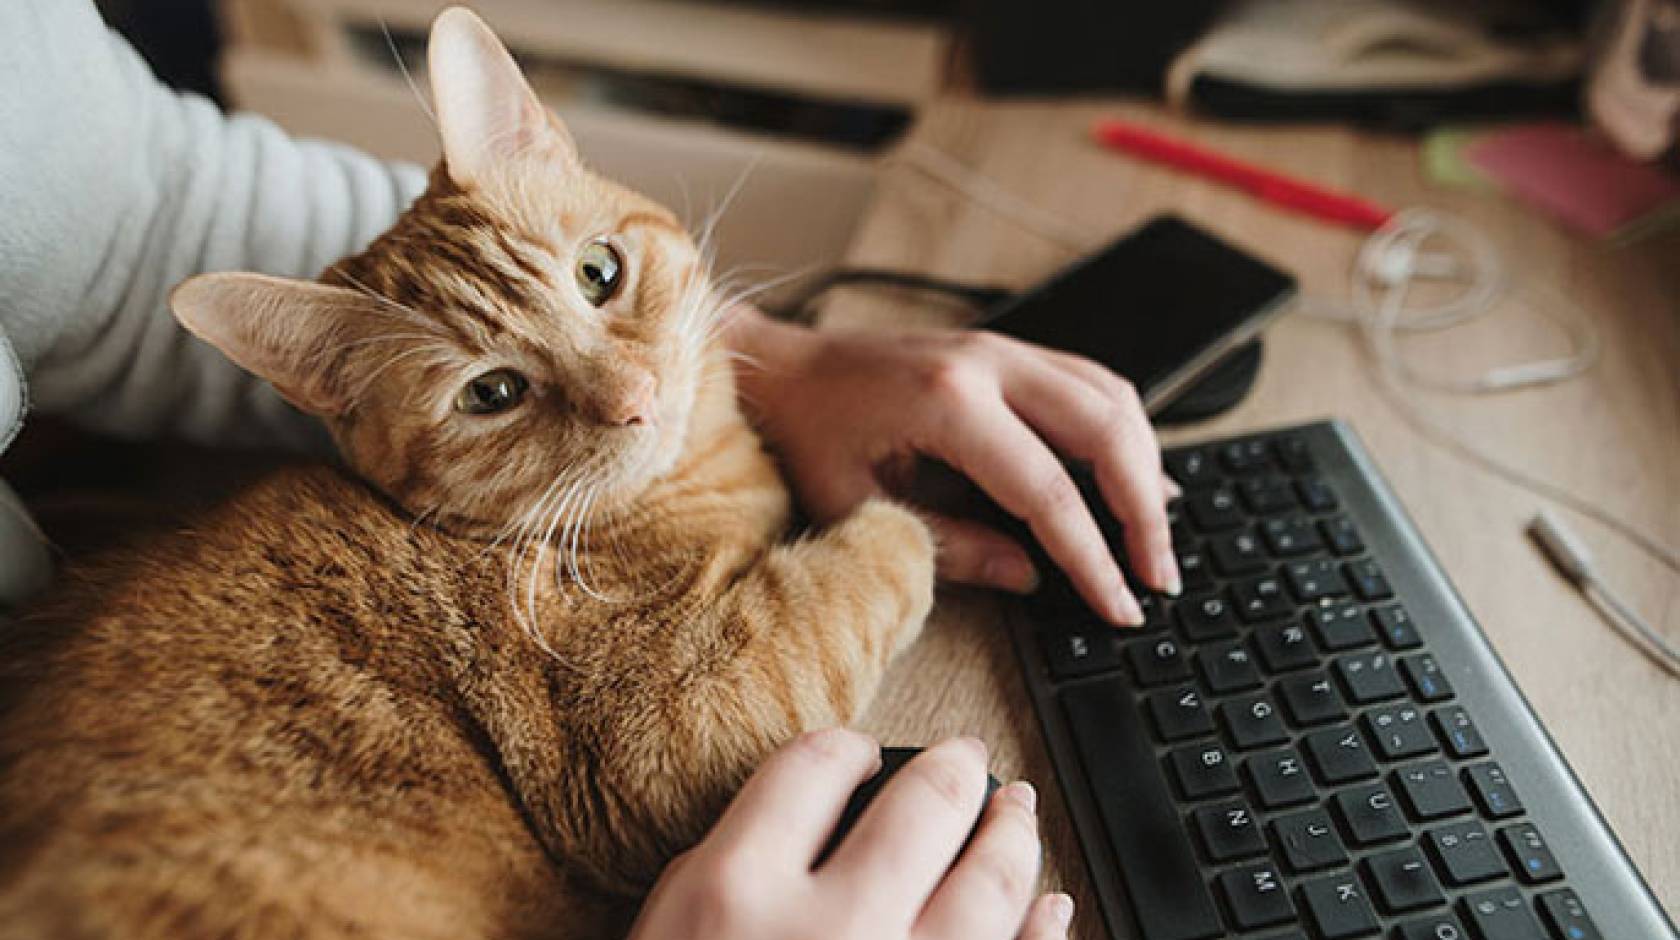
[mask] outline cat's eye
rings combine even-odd
[[[611,244],[603,240],[596,240],[585,245],[578,256],[575,268],[575,279],[582,294],[589,303],[598,307],[604,304],[616,294],[621,281],[623,265],[621,256]]]
[[[470,415],[485,415],[499,413],[517,405],[529,387],[527,379],[517,371],[503,368],[490,371],[474,378],[465,384],[457,396],[456,403],[457,410]]]

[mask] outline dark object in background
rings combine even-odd
[[[1199,389],[1198,400],[1174,417],[1203,416],[1216,404],[1228,407],[1241,399],[1258,369],[1258,351],[1243,348],[1290,303],[1297,291],[1293,276],[1200,228],[1168,214],[1151,220],[994,309],[977,325],[1021,340],[1087,357],[1131,381],[1151,418],[1161,417],[1190,390]],[[1216,386],[1198,388],[1222,363],[1241,350],[1250,359],[1220,375]]]
[[[1223,6],[1222,0],[1187,0],[1124,2],[1113,0],[974,0],[968,10],[975,67],[985,92],[1015,94],[1118,91],[1162,92],[1167,64],[1204,30]]]
[[[128,39],[163,83],[178,90],[196,92],[222,103],[215,65],[220,46],[220,33],[211,0],[96,0],[96,5],[107,23]]]

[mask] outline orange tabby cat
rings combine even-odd
[[[692,843],[759,759],[798,730],[850,721],[869,697],[889,659],[915,637],[931,602],[933,548],[926,528],[906,510],[875,501],[819,535],[786,544],[790,501],[772,463],[736,409],[726,353],[715,340],[717,306],[700,255],[668,211],[583,169],[563,126],[539,104],[504,49],[474,15],[455,8],[435,22],[428,56],[445,156],[425,195],[374,245],[309,284],[250,274],[203,275],[180,286],[171,302],[181,322],[328,424],[354,477],[326,467],[281,472],[175,535],[75,573],[56,599],[0,636],[0,937],[584,937],[622,930],[626,907],[673,854]]]

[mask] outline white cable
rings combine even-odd
[[[1542,510],[1530,523],[1527,531],[1542,552],[1573,585],[1578,588],[1606,621],[1661,667],[1680,678],[1680,652],[1634,610],[1622,601],[1598,574],[1589,551],[1561,521]]]
[[[1352,274],[1354,308],[1350,317],[1358,322],[1378,367],[1379,388],[1413,428],[1431,441],[1496,476],[1572,510],[1615,531],[1672,570],[1680,574],[1680,551],[1581,497],[1491,455],[1432,418],[1411,400],[1406,387],[1409,381],[1473,394],[1560,381],[1584,372],[1596,358],[1600,345],[1596,332],[1584,330],[1572,357],[1507,366],[1474,380],[1417,379],[1394,347],[1395,333],[1401,329],[1426,330],[1461,324],[1492,309],[1501,294],[1501,278],[1497,255],[1488,241],[1467,224],[1444,214],[1407,209],[1370,237],[1360,252]],[[1455,241],[1469,256],[1469,287],[1448,301],[1432,305],[1408,305],[1408,292],[1417,276],[1407,276],[1381,261],[1390,250],[1420,254],[1425,241]],[[1508,376],[1524,370],[1532,374],[1527,380],[1493,387],[1502,370]]]

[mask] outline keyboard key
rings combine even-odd
[[[1306,439],[1293,436],[1277,438],[1273,443],[1273,450],[1280,464],[1291,473],[1301,474],[1311,472],[1315,467],[1315,462]]]
[[[1290,616],[1294,611],[1295,605],[1285,593],[1282,582],[1273,576],[1235,583],[1233,590],[1237,614],[1248,624]]]
[[[1231,758],[1224,747],[1216,743],[1205,743],[1178,748],[1170,753],[1168,761],[1181,792],[1188,800],[1200,800],[1215,796],[1227,795],[1241,789]]]
[[[1347,586],[1334,562],[1321,559],[1291,562],[1284,567],[1284,575],[1295,598],[1304,604],[1316,602],[1323,598],[1343,597],[1349,593]]]
[[[1347,717],[1348,712],[1328,675],[1321,670],[1286,677],[1277,684],[1288,716],[1296,725],[1307,726],[1342,720]]]
[[[1189,591],[1194,591],[1209,587],[1215,583],[1212,573],[1208,567],[1209,562],[1205,553],[1198,547],[1178,550],[1177,557],[1183,588]]]
[[[1417,699],[1424,702],[1439,702],[1450,698],[1455,694],[1446,676],[1437,663],[1433,655],[1424,654],[1401,658],[1401,668]]]
[[[1318,663],[1317,653],[1303,626],[1291,623],[1262,625],[1254,630],[1254,638],[1262,664],[1268,672],[1276,673],[1313,666]]]
[[[1118,668],[1121,661],[1120,632],[1105,624],[1092,623],[1086,626],[1067,628],[1048,627],[1041,631],[1040,639],[1051,675],[1059,680],[1093,674]]]
[[[1147,687],[1190,678],[1190,671],[1188,663],[1174,639],[1162,636],[1137,640],[1127,645],[1126,654],[1139,685]]]
[[[1185,500],[1188,515],[1195,528],[1204,533],[1220,532],[1241,527],[1245,521],[1245,516],[1236,502],[1236,498],[1229,489],[1221,488],[1212,490],[1190,491]]]
[[[1519,878],[1527,884],[1541,884],[1560,879],[1563,873],[1548,845],[1538,829],[1532,824],[1524,823],[1500,829],[1498,839]]]
[[[1362,608],[1356,604],[1343,603],[1310,608],[1304,617],[1322,648],[1332,651],[1346,650],[1375,643],[1376,636]]]
[[[1245,763],[1245,770],[1251,785],[1262,806],[1267,809],[1276,809],[1312,801],[1317,796],[1299,753],[1292,747],[1255,755]]]
[[[1229,577],[1258,574],[1268,570],[1271,563],[1259,539],[1251,532],[1242,531],[1214,538],[1208,544],[1217,572]]]
[[[1414,847],[1407,847],[1371,856],[1365,863],[1366,874],[1380,906],[1391,915],[1444,904],[1446,899],[1424,856]]]
[[[1553,940],[1603,940],[1602,935],[1591,919],[1575,891],[1566,888],[1541,893],[1536,900],[1542,916],[1550,930]]]
[[[1071,687],[1060,694],[1072,736],[1119,868],[1126,873],[1125,889],[1144,935],[1152,940],[1204,940],[1223,935],[1224,929],[1162,775],[1138,769],[1151,766],[1154,749],[1134,704],[1129,684],[1117,676]]]
[[[1503,887],[1468,895],[1460,904],[1461,911],[1478,940],[1535,940],[1541,936],[1541,928],[1519,890],[1512,887]]]
[[[1217,863],[1263,854],[1266,848],[1259,824],[1247,803],[1236,800],[1197,810],[1193,816],[1209,857]]]
[[[1268,468],[1270,461],[1268,443],[1264,438],[1240,442],[1235,442],[1224,445],[1219,450],[1220,463],[1229,473],[1241,475],[1263,472]]]
[[[1383,651],[1342,657],[1335,662],[1334,669],[1352,701],[1360,705],[1400,697],[1405,694],[1405,688],[1394,667],[1392,657]]]
[[[1253,694],[1228,700],[1219,707],[1220,716],[1233,743],[1241,751],[1283,743],[1287,740],[1287,732],[1270,699],[1263,694]]]
[[[1204,646],[1195,656],[1204,681],[1211,692],[1221,695],[1253,688],[1259,686],[1261,682],[1258,670],[1249,652],[1238,642],[1233,641]]]
[[[1296,913],[1281,876],[1275,867],[1269,864],[1260,864],[1236,869],[1222,873],[1218,879],[1221,891],[1226,898],[1236,925],[1243,931],[1295,921]]]
[[[1450,707],[1433,711],[1431,718],[1444,749],[1450,756],[1461,759],[1481,756],[1489,752],[1487,747],[1464,707]]]
[[[1191,449],[1168,454],[1164,460],[1165,467],[1169,475],[1186,491],[1215,484],[1219,481],[1220,474],[1205,450]]]
[[[1319,513],[1333,511],[1338,505],[1335,495],[1328,485],[1321,480],[1313,477],[1306,477],[1296,480],[1296,488],[1302,505],[1312,512]]]
[[[1425,834],[1423,842],[1436,863],[1439,874],[1448,885],[1461,886],[1506,876],[1507,870],[1486,831],[1479,822],[1470,821],[1432,830]]]
[[[1363,887],[1353,873],[1348,872],[1304,883],[1299,890],[1309,917],[1325,940],[1343,940],[1375,934],[1379,928],[1374,912],[1365,897]]]
[[[1372,620],[1384,641],[1391,649],[1402,650],[1415,648],[1421,645],[1422,641],[1408,612],[1397,603],[1382,607],[1374,608],[1371,612]]]
[[[1322,549],[1323,543],[1316,528],[1309,519],[1298,517],[1269,518],[1260,525],[1261,536],[1273,556],[1288,557],[1313,553]]]
[[[1385,785],[1378,783],[1340,791],[1334,798],[1333,803],[1351,841],[1357,846],[1367,846],[1409,837],[1410,830],[1391,793]]]
[[[1276,818],[1271,825],[1274,844],[1282,850],[1286,864],[1297,873],[1341,865],[1347,862],[1348,856],[1334,829],[1329,815],[1322,809],[1312,809]]]
[[[1340,556],[1350,556],[1364,553],[1365,546],[1357,529],[1351,521],[1342,515],[1321,521],[1319,526],[1325,542],[1334,553]]]
[[[1154,720],[1156,729],[1162,740],[1172,742],[1211,733],[1214,729],[1212,719],[1195,686],[1181,686],[1168,691],[1156,693],[1148,697],[1147,706]]]
[[[1443,911],[1401,923],[1395,935],[1396,940],[1468,940],[1468,936],[1460,920],[1451,912]]]
[[[1485,816],[1496,819],[1504,818],[1522,813],[1525,809],[1500,765],[1491,762],[1472,766],[1464,770],[1463,779]]]
[[[1367,732],[1379,756],[1386,761],[1394,761],[1430,753],[1436,750],[1435,738],[1427,728],[1423,713],[1416,706],[1405,704],[1369,711],[1363,716]]]
[[[1236,636],[1236,621],[1228,603],[1222,595],[1215,591],[1182,598],[1175,606],[1176,613],[1187,638],[1193,642]]]
[[[1433,760],[1396,771],[1392,778],[1413,817],[1423,820],[1435,819],[1467,812],[1471,809],[1469,798],[1449,767],[1443,761]]]
[[[1377,770],[1359,732],[1350,725],[1343,726],[1306,736],[1303,741],[1308,756],[1320,781],[1328,785],[1332,785],[1376,776]]]
[[[1295,508],[1297,504],[1295,494],[1288,479],[1272,476],[1245,479],[1238,482],[1238,490],[1243,502],[1250,512],[1256,515],[1269,515]]]
[[[1392,588],[1376,562],[1370,558],[1348,563],[1344,567],[1347,581],[1352,587],[1354,593],[1361,599],[1367,601],[1387,600],[1393,596]]]

